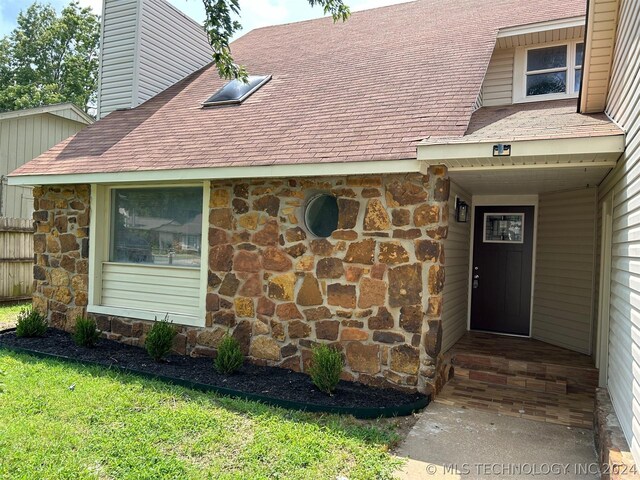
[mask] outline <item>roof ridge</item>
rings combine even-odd
[[[288,22],[271,25],[266,25],[254,28],[248,31],[233,41],[231,45],[239,40],[252,33],[255,32],[301,24],[323,21],[333,18],[328,15],[324,15],[324,16],[302,20]],[[350,17],[345,21],[348,22],[354,15],[358,15],[365,12],[370,12],[376,10],[396,8],[401,5],[405,5],[419,2],[421,0],[400,0],[395,3],[388,5],[383,5],[352,11]]]

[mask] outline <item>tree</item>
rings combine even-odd
[[[91,8],[80,8],[77,2],[73,2],[63,9],[59,17],[53,7],[36,2],[20,13],[17,19],[17,26],[10,35],[0,40],[0,111],[13,110],[63,102],[72,102],[87,111],[95,105],[98,75],[100,28],[99,17],[91,12]]]
[[[220,77],[229,79],[236,78],[246,81],[248,73],[245,67],[235,63],[231,54],[229,43],[234,33],[241,29],[241,23],[232,19],[233,15],[240,16],[239,0],[203,0],[206,13],[205,27],[211,44],[213,48],[213,60],[217,67]],[[350,8],[341,0],[307,0],[311,6],[322,6],[325,14],[330,14],[335,22],[340,20],[346,21],[350,15]]]

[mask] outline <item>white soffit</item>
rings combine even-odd
[[[503,38],[518,35],[523,35],[542,32],[567,28],[580,27],[585,25],[586,20],[586,16],[582,15],[582,16],[571,17],[567,18],[550,20],[549,21],[527,24],[504,28],[498,31],[497,38]]]
[[[475,195],[513,195],[536,194],[559,191],[598,185],[609,172],[612,167],[587,165],[585,166],[570,166],[560,169],[552,167],[531,168],[525,167],[498,170],[472,171],[457,171],[449,173],[451,180],[469,193]]]
[[[607,136],[534,140],[510,141],[506,139],[476,143],[445,143],[441,144],[424,142],[418,145],[418,158],[430,165],[446,165],[450,172],[468,170],[492,170],[525,166],[529,167],[540,166],[560,168],[569,165],[614,166],[617,160],[624,150],[624,134]],[[493,147],[497,144],[511,145],[511,156],[493,156]]]
[[[496,41],[496,49],[509,49],[544,43],[567,41],[577,39],[583,39],[585,35],[585,24],[586,20],[585,16],[579,16],[563,19],[558,19],[549,21],[506,28],[499,30]]]

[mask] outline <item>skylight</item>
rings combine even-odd
[[[240,104],[263,85],[271,79],[271,75],[257,76],[259,75],[249,75],[247,84],[237,79],[232,80],[226,84],[202,104],[204,106],[211,106],[231,104]]]

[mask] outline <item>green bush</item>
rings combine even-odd
[[[311,363],[309,371],[312,381],[317,388],[321,391],[331,395],[338,383],[344,366],[343,358],[340,352],[325,345],[320,345],[313,348]]]
[[[160,362],[170,351],[172,347],[173,340],[177,333],[176,329],[169,320],[168,315],[164,319],[159,321],[156,319],[154,324],[148,334],[145,342],[145,346],[148,353],[156,362]]]
[[[99,339],[101,332],[97,329],[96,322],[92,319],[81,317],[77,317],[73,338],[77,345],[87,347],[94,347]]]
[[[228,334],[223,337],[218,346],[216,359],[214,360],[214,364],[217,371],[223,374],[231,374],[238,370],[242,366],[244,358],[239,342]]]
[[[41,337],[45,335],[48,327],[46,318],[36,310],[30,307],[26,309],[21,310],[18,316],[16,327],[16,337]]]

